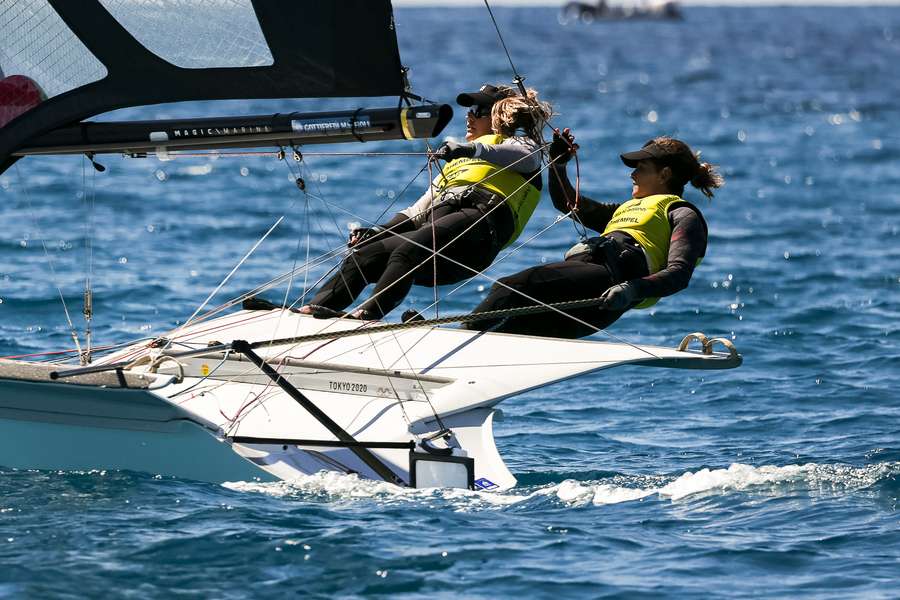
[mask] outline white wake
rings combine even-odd
[[[227,488],[238,491],[261,493],[277,497],[320,498],[339,501],[344,500],[373,499],[382,503],[443,501],[460,510],[509,506],[543,498],[551,498],[572,506],[616,504],[637,501],[651,497],[672,501],[701,496],[718,495],[754,490],[776,492],[781,487],[788,486],[795,489],[845,491],[865,489],[888,477],[900,475],[900,462],[886,462],[861,467],[839,464],[814,464],[756,467],[736,462],[725,469],[704,469],[686,472],[678,476],[618,476],[608,481],[580,481],[572,479],[536,488],[518,488],[500,493],[441,488],[423,489],[400,488],[391,484],[362,479],[355,475],[326,472],[275,483],[233,482],[222,484]]]

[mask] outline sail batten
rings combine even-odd
[[[210,0],[187,3],[194,12],[206,9],[211,22],[197,24],[161,9],[185,6],[185,2],[133,0],[18,0],[0,2],[0,69],[5,75],[0,81],[0,100],[18,95],[8,80],[12,77],[25,77],[44,94],[40,101],[25,105],[14,98],[7,123],[0,125],[0,173],[17,159],[13,154],[41,135],[107,111],[133,106],[197,100],[403,96],[404,86],[390,0],[293,0],[287,3],[273,0]]]

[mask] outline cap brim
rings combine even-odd
[[[653,154],[643,149],[635,151],[621,154],[620,157],[623,163],[630,168],[636,167],[639,161],[654,158]]]
[[[473,93],[462,93],[458,95],[456,100],[459,105],[464,107],[468,107],[476,105],[481,106],[492,106],[496,100],[493,96],[480,92],[475,92]]]

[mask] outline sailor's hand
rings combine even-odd
[[[579,147],[578,144],[574,143],[575,138],[569,128],[565,128],[561,133],[557,131],[554,132],[553,139],[549,149],[549,157],[552,164],[564,165],[575,155]]]
[[[637,300],[637,285],[631,282],[627,282],[615,285],[606,290],[600,297],[601,301],[600,308],[612,311],[624,311],[631,307]]]
[[[470,158],[474,157],[476,149],[474,145],[470,143],[462,144],[451,141],[446,141],[435,151],[434,156],[439,159],[447,161],[453,160],[459,158]]]
[[[354,247],[360,245],[364,242],[371,239],[378,234],[385,230],[377,225],[370,228],[356,228],[351,231],[348,243],[348,247]]]

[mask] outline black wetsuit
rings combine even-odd
[[[421,227],[415,228],[411,219],[401,221],[390,228],[391,232],[359,244],[343,262],[339,271],[323,285],[312,300],[312,304],[340,310],[350,305],[369,283],[377,282],[370,299],[359,306],[366,311],[366,317],[380,318],[400,304],[413,284],[428,286],[457,283],[488,267],[512,235],[515,227],[512,211],[505,204],[489,210],[503,198],[473,187],[464,198],[444,198]],[[444,258],[432,259],[435,248]]]
[[[670,208],[669,221],[672,229],[666,267],[649,276],[645,255],[636,241],[623,231],[592,239],[591,250],[571,255],[564,261],[533,267],[499,280],[473,312],[478,312],[537,304],[525,295],[545,303],[600,297],[610,286],[627,281],[637,284],[638,299],[667,296],[686,288],[698,259],[705,255],[707,239],[706,224],[696,208],[687,203]],[[468,324],[467,328],[481,330],[492,328],[496,331],[553,337],[576,338],[594,333],[596,328],[605,328],[618,319],[625,311],[612,311],[590,307],[568,311],[564,314],[553,312],[509,318],[504,321],[492,320],[478,321]],[[596,231],[603,231],[619,205],[597,202],[582,195],[579,200],[577,218],[585,226]],[[574,191],[566,178],[562,189],[551,173],[551,197],[558,210],[568,213],[567,198],[574,198]]]

